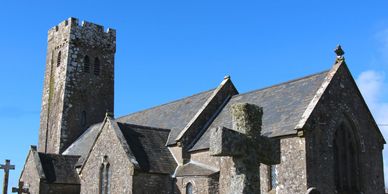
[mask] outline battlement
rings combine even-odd
[[[78,19],[76,18],[71,17],[61,22],[57,25],[49,29],[49,34],[55,33],[56,32],[65,30],[70,28],[74,29],[90,31],[97,33],[105,34],[111,37],[115,37],[116,35],[116,30],[111,28],[106,28],[108,29],[104,30],[104,26],[86,21],[82,21],[81,24],[80,24]]]

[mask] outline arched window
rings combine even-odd
[[[57,67],[59,67],[61,63],[61,51],[59,51],[57,57]]]
[[[342,123],[336,131],[334,141],[334,150],[335,172],[335,176],[336,188],[337,192],[341,194],[354,193],[360,193],[360,183],[359,179],[360,175],[359,162],[359,151],[356,137],[350,125],[346,123]]]
[[[268,190],[271,191],[269,190],[275,189],[278,184],[278,179],[276,171],[276,166],[274,165],[270,165],[268,166],[267,167],[268,171],[267,174],[268,172],[268,177],[267,182],[268,180]]]
[[[90,69],[90,60],[88,56],[86,55],[84,58],[84,63],[83,70],[85,73],[89,73]]]
[[[191,183],[187,183],[186,188],[186,194],[192,194],[193,192],[193,187]]]
[[[103,162],[100,167],[99,180],[99,194],[110,194],[110,181],[111,175],[110,164],[108,161],[108,156],[104,156],[103,161]]]
[[[100,73],[100,60],[96,57],[94,61],[94,73],[95,75],[99,75]]]

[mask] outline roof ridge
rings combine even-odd
[[[119,117],[114,120],[118,120],[125,117],[136,114],[147,111],[154,109],[170,104],[184,100],[192,97],[196,96],[212,91],[216,89],[217,88],[214,88],[204,91],[188,96],[175,100],[165,103],[155,106],[138,111],[125,115]]]
[[[287,81],[272,85],[259,89],[253,90],[243,93],[235,95],[236,96],[238,96],[252,93],[269,89],[277,87],[283,85],[295,82],[312,77],[322,74],[327,73],[331,70],[330,69],[328,70],[327,70],[312,74],[298,78]]]
[[[170,132],[172,130],[170,129],[162,128],[147,126],[143,125],[139,125],[130,123],[126,123],[115,121],[120,125],[127,125],[140,128],[144,129],[153,130],[166,132]]]
[[[78,158],[81,156],[75,155],[70,155],[60,154],[48,153],[38,152],[39,155],[55,156],[57,156],[70,158],[74,157],[72,158]]]

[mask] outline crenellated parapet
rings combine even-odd
[[[68,43],[72,43],[76,45],[82,45],[88,47],[94,48],[111,50],[115,52],[116,46],[116,30],[111,28],[104,29],[104,26],[93,23],[86,21],[79,22],[77,18],[71,17],[48,30],[48,41],[50,42],[54,40],[56,42],[61,42],[55,46],[56,48],[61,47]]]

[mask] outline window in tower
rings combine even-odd
[[[82,111],[81,116],[81,126],[84,127],[86,126],[86,111]]]
[[[88,56],[87,55],[84,57],[84,61],[83,72],[88,73],[89,73],[90,69],[90,61]]]
[[[94,73],[95,75],[99,75],[100,73],[100,61],[96,56],[94,63]]]
[[[59,67],[61,63],[61,51],[59,51],[57,57],[57,67]]]

